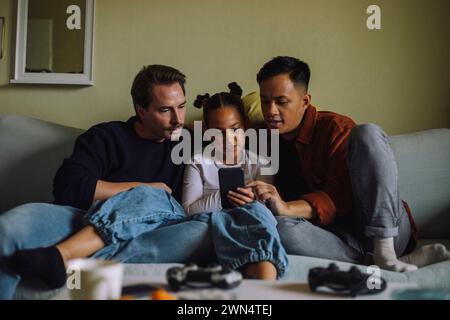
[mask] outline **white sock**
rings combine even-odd
[[[416,266],[421,267],[432,264],[447,260],[450,260],[450,253],[443,244],[430,244],[413,251],[411,254],[399,258],[399,260],[406,263],[411,264],[418,265]]]
[[[400,261],[397,257],[394,247],[394,240],[391,236],[390,238],[374,238],[374,261],[376,265],[383,269],[398,272],[406,272],[418,270],[417,266]]]

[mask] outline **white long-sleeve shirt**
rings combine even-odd
[[[192,215],[205,212],[210,212],[222,210],[218,173],[220,168],[224,168],[243,167],[245,183],[257,180],[273,184],[273,176],[261,175],[261,167],[268,164],[268,159],[260,156],[259,160],[255,153],[245,150],[245,161],[238,165],[232,166],[228,166],[218,162],[210,158],[204,158],[202,154],[198,154],[194,155],[193,160],[191,164],[186,165],[183,183],[182,205],[185,211],[186,215]]]

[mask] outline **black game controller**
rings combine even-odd
[[[318,268],[313,268],[309,271],[308,280],[311,291],[317,291],[321,287],[325,287],[337,292],[344,293],[348,292],[352,297],[356,297],[357,295],[376,294],[386,290],[386,281],[380,277],[378,286],[369,286],[368,279],[370,283],[371,274],[363,274],[359,269],[354,266],[347,271],[340,271],[336,264],[332,263],[328,268],[316,267]]]
[[[169,268],[165,276],[172,291],[179,291],[182,286],[186,286],[192,288],[206,288],[215,287],[223,289],[231,289],[237,287],[241,282],[243,278],[241,273],[237,271],[217,265],[212,265],[205,268],[201,268],[194,264],[184,266]]]

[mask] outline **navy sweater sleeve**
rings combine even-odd
[[[64,160],[63,164],[57,172],[54,179],[53,184],[54,204],[67,205],[87,210],[92,204],[96,188],[97,181],[101,179],[110,169],[114,162],[114,152],[111,150],[114,146],[110,135],[103,131],[101,126],[95,126],[78,137],[75,143],[73,154],[70,158]]]
[[[86,210],[92,205],[98,180],[102,180],[115,183],[126,182],[137,182],[148,183],[161,182],[167,184],[174,192],[174,197],[180,198],[181,182],[183,174],[183,165],[175,165],[171,158],[171,153],[175,143],[166,140],[161,143],[141,138],[136,134],[133,124],[136,120],[134,116],[126,122],[115,121],[96,125],[77,138],[72,155],[64,161],[61,167],[56,173],[53,183],[54,204],[66,205]]]

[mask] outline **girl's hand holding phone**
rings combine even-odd
[[[242,206],[246,204],[254,202],[256,198],[252,188],[239,188],[235,191],[229,191],[227,196],[230,203],[237,207]]]

